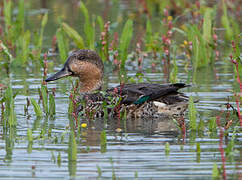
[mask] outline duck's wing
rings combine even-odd
[[[140,83],[136,84],[126,84],[120,85],[114,88],[111,88],[106,91],[110,92],[117,93],[123,97],[122,102],[124,104],[142,104],[147,101],[160,100],[164,99],[165,101],[169,100],[171,99],[167,97],[176,98],[177,100],[178,96],[176,95],[183,95],[177,91],[180,89],[188,86],[190,86],[183,83],[167,84],[157,84],[143,83]]]

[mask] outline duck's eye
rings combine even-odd
[[[85,56],[78,56],[79,61],[80,60],[84,60],[85,58]]]

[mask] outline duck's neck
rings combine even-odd
[[[80,81],[80,93],[90,93],[101,88],[103,80],[103,74],[102,70],[101,70],[94,65],[90,65],[85,67],[82,71],[82,72],[79,77]]]
[[[102,80],[89,80],[89,82],[82,82],[81,80],[80,89],[80,93],[90,93],[96,90],[102,89],[101,88],[102,84]]]

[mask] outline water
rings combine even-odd
[[[210,179],[212,173],[212,169],[215,161],[219,168],[221,164],[221,155],[219,151],[219,139],[218,135],[212,138],[208,135],[206,129],[204,135],[192,138],[188,132],[185,141],[181,137],[181,133],[176,128],[173,122],[165,120],[135,121],[129,121],[126,126],[127,130],[126,133],[117,133],[118,124],[115,120],[113,123],[108,123],[107,132],[107,152],[103,153],[100,152],[100,133],[104,128],[103,121],[99,120],[90,124],[77,141],[77,163],[68,160],[68,139],[69,130],[65,130],[69,126],[69,121],[67,113],[68,109],[68,93],[64,94],[61,89],[69,84],[69,80],[61,80],[48,85],[49,88],[55,87],[57,89],[56,96],[56,115],[55,119],[42,118],[37,120],[31,106],[29,110],[30,117],[23,116],[23,108],[26,103],[26,97],[38,98],[37,89],[41,83],[41,74],[38,79],[35,75],[29,73],[27,79],[24,79],[25,75],[21,74],[15,74],[12,82],[14,90],[20,90],[20,94],[16,98],[15,102],[18,122],[18,124],[14,138],[5,135],[2,128],[1,133],[0,147],[1,151],[0,155],[1,163],[0,173],[2,178],[14,179],[19,178],[26,178],[65,179],[71,176],[77,179],[98,177],[97,165],[102,170],[101,178],[111,178],[114,170],[116,177],[133,179],[136,173],[137,177],[159,179],[159,178],[172,179]],[[194,96],[201,100],[196,105],[199,112],[199,118],[206,123],[211,116],[210,114],[215,113],[221,110],[220,106],[226,102],[226,98],[233,94],[226,89],[232,88],[231,82],[228,80],[232,78],[232,73],[226,75],[227,81],[222,81],[222,85],[218,82],[211,89],[209,84],[203,83],[197,84],[198,88],[196,87],[185,90],[186,94]],[[241,134],[235,144],[237,151],[234,155],[235,160],[230,163],[226,163],[226,172],[229,177],[238,176],[241,172],[240,156],[241,155]],[[26,140],[27,128],[32,128],[35,139],[31,149],[28,146],[28,141]],[[148,77],[159,83],[159,75],[150,73]],[[29,96],[24,96],[24,82],[28,82]],[[37,138],[44,126],[46,130],[45,138]],[[170,145],[170,153],[166,155],[165,146],[168,141]],[[201,153],[197,154],[196,143],[200,143]],[[116,75],[112,75],[109,79],[117,79]],[[173,132],[167,132],[167,125],[170,131],[173,127]],[[57,156],[61,157],[58,163]],[[84,118],[82,122],[88,122]],[[6,146],[12,147],[9,150]],[[185,76],[181,72],[181,77]]]
[[[229,97],[233,96],[232,90],[234,85],[232,66],[230,64],[218,62],[216,65],[216,72],[211,68],[202,69],[197,73],[197,77],[192,87],[182,90],[188,95],[192,96],[200,101],[196,104],[198,111],[197,123],[204,122],[205,126],[204,132],[195,134],[188,130],[184,139],[181,133],[172,120],[138,120],[128,121],[125,126],[116,120],[109,121],[106,127],[101,119],[91,123],[83,117],[82,122],[88,123],[88,127],[84,129],[77,139],[77,161],[72,161],[68,155],[70,149],[69,136],[69,128],[68,108],[70,83],[69,79],[65,79],[52,83],[48,84],[48,88],[56,88],[56,114],[55,118],[36,118],[32,106],[29,107],[28,116],[24,115],[24,107],[27,97],[37,99],[39,98],[38,92],[42,79],[42,72],[16,70],[10,74],[12,86],[15,92],[19,91],[15,99],[15,108],[17,115],[17,128],[7,133],[1,123],[0,128],[0,179],[76,179],[95,179],[99,177],[106,179],[111,179],[114,175],[118,178],[123,179],[134,179],[135,177],[147,179],[211,179],[214,162],[220,168],[222,163],[219,148],[219,131],[213,135],[209,134],[207,123],[213,117],[219,114],[221,110],[226,110],[224,105]],[[226,162],[226,172],[229,179],[237,179],[241,178],[242,170],[241,160],[242,144],[242,134],[238,133],[235,142],[235,150],[233,151],[232,160]],[[157,66],[157,72],[151,73],[149,64],[146,69],[148,73],[144,75],[153,82],[163,83],[164,75],[161,68]],[[110,87],[118,85],[118,76],[114,73],[110,72],[106,75],[108,78],[105,83]],[[104,129],[107,134],[107,151],[101,154],[100,139],[100,135]],[[187,82],[189,78],[182,64],[179,67],[178,79],[182,82]],[[32,128],[34,140],[32,146],[27,140],[27,129]],[[136,69],[135,65],[129,65],[127,73],[128,78],[136,74]],[[63,66],[58,64],[56,69],[50,68],[48,73],[52,73]],[[165,150],[165,145],[168,141],[170,145],[169,153]],[[197,153],[197,144],[200,144],[201,151]],[[227,138],[231,140],[233,132],[231,132]],[[123,133],[117,132],[117,128],[121,128]],[[223,140],[223,148],[228,141]],[[235,106],[234,100],[231,100],[231,104]],[[4,76],[1,80],[3,81],[8,78]],[[55,13],[60,9],[56,8],[53,12]],[[184,119],[188,122],[187,114]],[[64,3],[63,7],[66,8],[67,4]],[[127,9],[124,2],[123,8]],[[48,61],[53,61],[51,56]],[[47,35],[46,38],[50,37],[52,35]],[[97,170],[100,169],[101,175]],[[53,5],[59,6],[57,3]]]

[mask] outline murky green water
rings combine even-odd
[[[19,69],[10,73],[10,81],[15,92],[19,92],[15,99],[15,109],[17,113],[17,125],[16,129],[8,129],[8,133],[0,124],[0,179],[15,179],[19,178],[26,179],[34,178],[41,179],[95,179],[99,177],[105,179],[110,179],[115,176],[121,179],[134,179],[135,177],[147,179],[211,179],[214,162],[221,168],[221,154],[219,150],[219,132],[210,135],[206,125],[203,132],[195,134],[187,131],[185,138],[182,138],[182,134],[171,120],[136,120],[128,121],[125,125],[117,120],[109,121],[105,127],[103,120],[97,120],[91,123],[85,118],[81,120],[89,125],[83,130],[77,139],[77,161],[72,161],[68,153],[70,151],[69,134],[69,126],[70,120],[68,117],[69,90],[71,86],[70,79],[65,79],[52,83],[48,84],[48,88],[56,88],[56,116],[53,118],[36,118],[32,106],[29,107],[28,115],[24,115],[24,109],[27,97],[39,99],[38,89],[41,85],[42,79],[42,73],[37,73],[33,70],[25,71]],[[193,86],[182,91],[200,101],[196,105],[199,115],[196,122],[207,124],[209,120],[219,114],[220,110],[225,110],[224,104],[227,103],[227,98],[234,95],[230,90],[233,89],[234,83],[231,64],[222,63],[218,61],[216,64],[216,71],[212,68],[201,69],[197,73],[197,77]],[[242,134],[238,133],[236,139],[231,161],[226,160],[226,172],[229,179],[237,179],[241,178],[242,170],[241,158],[242,146]],[[157,67],[156,72],[151,73],[149,64],[146,69],[145,77],[154,82],[163,83],[164,74],[162,72],[161,67]],[[182,82],[190,82],[188,73],[186,72],[183,64],[178,59],[179,68],[178,79]],[[118,85],[118,78],[115,73],[109,72],[106,76],[106,83],[109,87]],[[100,137],[103,129],[107,134],[107,151],[101,154]],[[51,13],[55,14],[56,10],[60,13],[62,4],[56,3],[46,3],[52,8]],[[128,65],[127,77],[131,77],[135,75],[137,69],[136,65]],[[34,140],[32,145],[27,140],[27,131],[28,127],[32,129]],[[55,26],[48,25],[49,33],[45,38],[50,38],[55,30]],[[63,3],[63,14],[68,13],[67,9],[70,5]],[[58,64],[56,68],[50,68],[49,73],[52,73],[63,66]],[[170,145],[169,152],[165,149],[167,141]],[[116,128],[121,128],[124,133],[118,133]],[[197,152],[197,147],[200,144],[201,153]],[[2,77],[1,81],[8,79],[7,75]],[[228,136],[229,141],[232,137],[232,131]],[[223,140],[223,148],[228,141]],[[49,57],[47,61],[52,61],[53,57]],[[46,47],[48,47],[49,40],[47,40]],[[185,120],[188,122],[188,118],[186,114]],[[96,7],[92,6],[95,12]],[[234,102],[229,103],[235,106]]]

